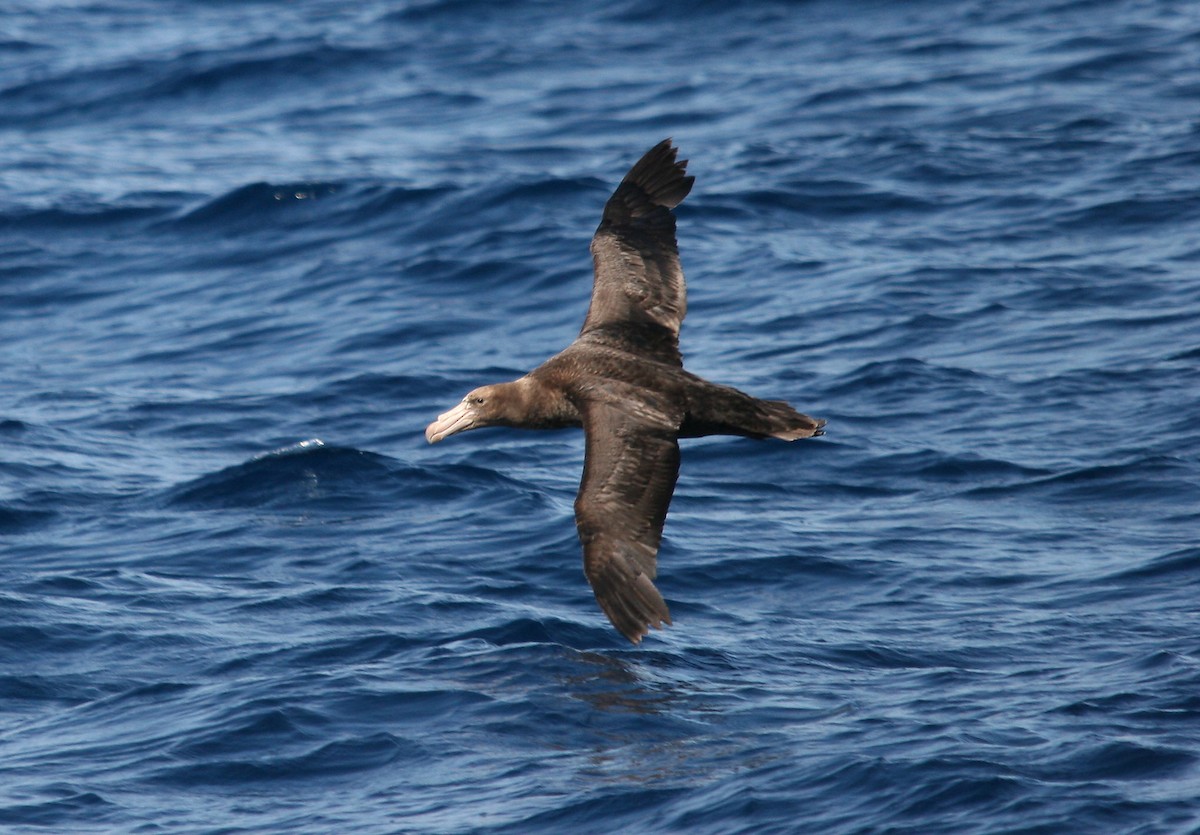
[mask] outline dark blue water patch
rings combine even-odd
[[[411,689],[401,685],[381,685],[378,689],[362,690],[332,698],[328,705],[329,711],[337,715],[354,716],[364,723],[372,721],[418,725],[436,718],[440,721],[465,721],[472,718],[479,719],[480,708],[503,707],[496,700],[483,693],[464,688],[448,689]]]
[[[453,215],[453,199],[460,191],[452,186],[375,186],[364,183],[347,201],[349,210],[327,218],[327,222],[339,224],[359,234],[378,229],[394,229],[398,227],[418,229],[433,228],[448,221]]]
[[[444,396],[446,389],[446,380],[424,375],[401,375],[366,373],[332,381],[311,392],[305,393],[304,400],[311,404],[330,409],[361,403],[365,407],[373,407],[374,410],[419,407],[435,401],[439,395]],[[378,336],[371,347],[385,347],[385,337]],[[397,334],[396,338],[402,343],[405,339]],[[415,425],[414,430],[424,428]]]
[[[993,490],[1003,491],[1010,486],[1023,485],[1052,476],[1052,470],[1025,466],[1002,460],[989,459],[974,455],[950,455],[934,450],[927,449],[918,451],[865,459],[856,466],[855,478],[894,484],[908,482],[925,485],[940,484],[969,487],[972,491],[983,489],[982,485],[990,484]]]
[[[163,206],[139,206],[99,204],[36,209],[22,207],[4,210],[0,210],[0,232],[33,231],[38,233],[53,232],[77,232],[81,230],[107,230],[117,226],[137,227],[164,216],[169,209]]]
[[[1174,361],[1182,361],[1200,359],[1200,346],[1193,349],[1188,349],[1177,353],[1173,353],[1166,357],[1166,359]]]
[[[1166,289],[1163,284],[1151,277],[1156,270],[1147,270],[1145,278],[1140,279],[1126,270],[1115,271],[1104,265],[1094,265],[1085,271],[1060,268],[1047,268],[1026,274],[1005,298],[1005,305],[1017,311],[1085,309],[1109,306],[1131,307],[1151,305],[1161,300]],[[996,276],[1001,281],[1005,276]],[[1121,317],[1112,317],[1117,322]]]
[[[1018,465],[1007,461],[988,459],[973,455],[948,457],[942,456],[930,456],[931,451],[927,450],[920,455],[926,460],[920,463],[913,461],[914,466],[912,470],[918,474],[936,480],[944,480],[958,483],[969,482],[977,484],[982,481],[995,480],[1015,480],[1040,476],[1048,474],[1047,470]]]
[[[353,219],[359,222],[369,222],[373,219],[390,218],[394,220],[404,216],[428,211],[424,207],[440,198],[452,196],[458,192],[458,188],[450,185],[420,187],[363,183],[358,193],[359,201],[358,212]]]
[[[1055,220],[1058,227],[1067,231],[1083,228],[1091,230],[1107,228],[1123,231],[1160,225],[1177,225],[1185,228],[1200,218],[1200,191],[1194,190],[1182,193],[1171,194],[1153,198],[1147,197],[1112,200],[1060,214]]]
[[[901,53],[922,56],[958,56],[966,53],[985,52],[998,49],[1002,45],[997,41],[991,41],[981,38],[969,38],[950,36],[936,36],[923,40],[913,41],[909,39],[904,39],[896,44],[897,51]]]
[[[596,793],[587,799],[573,802],[552,812],[535,814],[496,829],[497,832],[551,832],[587,828],[593,821],[603,819],[618,827],[634,827],[638,825],[668,826],[668,822],[661,819],[661,815],[648,816],[634,810],[660,806],[669,803],[683,792],[683,788],[659,789],[637,789],[623,790],[611,788]]]
[[[966,491],[965,495],[982,499],[993,498],[999,495],[1032,495],[1065,502],[1119,500],[1123,503],[1155,505],[1162,496],[1175,496],[1182,500],[1200,499],[1200,482],[1194,481],[1194,467],[1173,457],[1149,456],[1120,464],[1087,467],[1046,477],[1040,477],[1002,486],[979,486]]]
[[[328,726],[328,719],[320,713],[299,707],[280,704],[278,700],[259,699],[226,711],[217,720],[212,728],[183,744],[173,746],[170,752],[173,757],[180,760],[199,760],[213,758],[227,758],[239,751],[250,752],[265,747],[283,747],[293,744],[298,740],[308,740],[319,737],[321,729]]]
[[[1049,763],[1039,771],[1043,779],[1062,780],[1144,780],[1189,769],[1198,759],[1193,752],[1165,746],[1149,746],[1130,741],[1118,741],[1094,744]]]
[[[1186,583],[1189,579],[1200,584],[1200,548],[1189,548],[1175,551],[1156,557],[1144,563],[1115,573],[1105,578],[1106,581],[1129,582],[1164,581]]]
[[[41,263],[37,267],[10,264],[11,268],[4,277],[5,281],[0,289],[0,302],[9,310],[23,310],[35,315],[83,304],[112,295],[112,290],[104,287],[84,285],[56,280],[59,271],[55,267],[54,262],[71,263],[74,259],[70,256],[38,249],[36,258]]]
[[[10,534],[25,533],[50,523],[56,515],[53,511],[38,509],[29,510],[6,506],[0,503],[0,534]]]
[[[1157,51],[1143,47],[1134,50],[1107,49],[1104,53],[1077,60],[1043,73],[1036,78],[1040,81],[1059,82],[1079,82],[1100,81],[1111,73],[1127,74],[1133,71],[1150,69],[1172,54],[1167,51]],[[1068,44],[1063,46],[1070,48],[1079,44]]]
[[[335,232],[345,231],[346,238],[357,239],[384,232],[392,235],[397,228],[410,230],[416,241],[430,233],[460,237],[462,252],[504,252],[517,235],[523,235],[526,251],[521,258],[465,259],[453,257],[455,249],[431,251],[418,243],[396,251],[390,271],[398,273],[407,281],[493,282],[491,286],[521,288],[537,276],[530,264],[552,263],[547,255],[539,255],[540,241],[551,241],[539,217],[555,202],[557,193],[579,194],[579,187],[552,180],[528,184],[485,186],[465,192],[446,188],[381,187],[362,183],[252,183],[212,199],[155,228],[162,232],[220,239],[223,246],[207,255],[202,264],[207,267],[244,267],[253,262],[266,261],[284,252],[291,258],[323,252],[334,246]],[[315,292],[328,292],[332,285],[322,275],[328,267],[323,264],[279,297],[280,302],[301,300]],[[586,270],[585,255],[578,262]],[[535,205],[539,213],[526,210]]]
[[[330,588],[308,589],[297,591],[287,587],[275,596],[261,596],[244,603],[238,604],[237,608],[255,612],[278,611],[311,610],[316,616],[331,611],[347,611],[346,619],[350,619],[357,606],[371,601],[375,595],[367,588],[334,587]]]
[[[472,197],[486,217],[492,214],[526,216],[534,214],[540,216],[561,206],[579,206],[581,195],[594,195],[603,198],[609,185],[594,177],[577,177],[564,179],[543,179],[521,182],[502,182],[484,187],[477,196]]]
[[[355,449],[326,446],[315,439],[264,455],[172,488],[154,499],[172,508],[208,509],[257,508],[285,511],[327,512],[339,516],[345,513],[380,512],[425,501],[438,502],[455,513],[462,512],[457,503],[466,498],[517,508],[539,500],[525,486],[492,470],[467,464],[443,464],[433,468],[411,467],[380,455]]]
[[[15,712],[32,712],[32,708],[39,708],[51,703],[58,708],[84,704],[108,695],[107,691],[86,674],[37,674],[24,671],[16,674],[0,676],[0,694]],[[26,659],[34,658],[36,654],[32,653]],[[13,658],[21,658],[21,654],[15,654]]]
[[[30,40],[19,38],[10,38],[6,37],[0,40],[0,51],[11,54],[17,54],[33,52],[48,51],[49,47],[45,44]]]
[[[882,212],[928,212],[939,207],[922,199],[896,192],[871,192],[856,184],[849,188],[841,186],[829,191],[823,184],[815,185],[805,182],[776,190],[761,190],[743,193],[740,198],[763,212],[786,210],[822,218],[830,218],[863,214],[877,215]]]
[[[765,590],[803,588],[805,596],[840,595],[868,595],[888,584],[895,574],[883,562],[842,553],[835,559],[812,553],[811,546],[796,548],[794,552],[779,556],[766,554],[752,547],[708,555],[676,554],[669,546],[662,555],[663,577],[661,581],[680,626],[703,618],[724,620],[732,616],[748,633],[759,629],[770,619],[738,618],[739,602],[744,595],[757,599],[761,608],[775,593]],[[721,589],[720,609],[715,609],[701,602],[711,597],[711,589]],[[780,600],[779,611],[786,611],[788,600]]]
[[[261,231],[263,226],[280,226],[284,216],[289,225],[308,223],[325,214],[324,207],[315,205],[336,195],[344,187],[331,183],[291,183],[283,184],[253,183],[211,200],[183,215],[173,224],[181,228],[220,227],[232,233]]]
[[[35,531],[38,527],[60,521],[69,513],[81,511],[88,512],[101,512],[105,509],[121,508],[124,501],[137,499],[137,493],[105,492],[78,490],[62,490],[50,488],[39,488],[26,491],[21,498],[21,505],[11,509],[15,514],[13,520],[19,524],[23,521],[32,524],[31,530]],[[42,473],[42,479],[48,482],[59,475],[65,476],[70,480],[79,481],[95,474],[84,471],[69,473],[55,474],[53,468],[47,468],[48,472]]]
[[[56,574],[37,576],[18,588],[24,593],[33,595],[44,594],[66,594],[84,596],[103,593],[104,584],[99,578],[74,575]]]
[[[159,97],[170,100],[208,96],[230,98],[227,84],[246,89],[238,91],[255,97],[276,94],[294,94],[299,79],[302,87],[319,82],[324,76],[356,71],[380,61],[387,62],[387,56],[382,50],[338,45],[319,39],[294,39],[270,38],[241,45],[232,50],[186,52],[174,57],[156,74],[160,79],[143,94],[152,99]]]
[[[244,264],[263,255],[253,245],[261,242],[263,251],[272,252],[282,248],[291,253],[327,248],[336,238],[334,232],[343,231],[348,239],[364,238],[384,230],[407,229],[417,231],[427,226],[447,226],[455,215],[455,205],[449,200],[457,191],[443,187],[406,187],[354,182],[260,182],[244,185],[188,208],[174,218],[156,225],[156,231],[187,236],[214,236],[224,242],[242,242],[242,247],[223,253],[223,260],[213,259],[212,263]],[[280,301],[305,298],[310,282],[302,282]],[[317,233],[316,241],[302,237],[302,233]],[[420,249],[406,248],[407,259]]]
[[[58,784],[53,793],[59,796],[52,799],[30,802],[20,802],[0,807],[0,823],[25,827],[77,827],[82,818],[94,824],[103,825],[105,821],[112,821],[120,806],[95,792],[74,789],[65,784]]]
[[[222,398],[222,417],[216,421],[210,418],[212,404],[199,401],[160,402],[148,398],[104,416],[97,424],[103,429],[123,433],[137,433],[145,436],[164,435],[179,438],[234,437],[244,438],[252,437],[255,432],[275,425],[272,403],[258,397]],[[131,358],[131,363],[151,365],[194,354],[194,350],[177,354],[170,352],[160,354],[157,359],[148,354]]]
[[[163,349],[156,344],[130,357],[130,364],[152,369],[161,368],[165,365],[179,367],[194,364],[206,357],[220,354],[225,351],[248,352],[266,350],[283,338],[304,342],[305,337],[313,335],[311,329],[295,323],[279,324],[265,322],[258,316],[239,320],[231,320],[197,327],[180,336],[186,343]],[[198,413],[203,409],[195,402],[166,404],[156,403],[141,404],[123,415],[113,416],[115,422],[130,420],[127,426],[146,420],[151,421],[169,411]],[[268,408],[264,398],[242,398],[242,402],[232,406],[233,413],[250,413]]]
[[[297,654],[294,660],[305,666],[319,666],[336,663],[365,664],[392,657],[401,651],[410,647],[410,643],[406,638],[390,633],[358,635],[351,640],[326,641],[317,646],[306,647],[303,651]]]
[[[523,617],[514,619],[496,626],[455,633],[454,640],[480,640],[491,646],[500,647],[521,646],[529,644],[547,644],[564,647],[625,647],[621,636],[613,636],[604,624],[602,618],[588,617],[586,625],[564,619]],[[590,603],[589,596],[577,595],[585,603]],[[578,572],[571,571],[568,576],[579,577]]]
[[[235,46],[183,52],[162,57],[142,56],[97,67],[89,66],[65,71],[58,75],[30,80],[0,89],[0,103],[17,123],[47,127],[69,120],[139,118],[151,103],[159,113],[174,108],[184,111],[203,106],[206,101],[223,101],[225,107],[253,109],[262,105],[262,96],[303,96],[295,80],[307,78],[310,82],[385,58],[384,54],[371,49],[338,46],[316,40],[270,38]]]
[[[199,786],[244,786],[276,781],[299,781],[348,779],[361,772],[385,767],[398,762],[413,763],[429,759],[424,750],[413,742],[387,733],[376,733],[336,740],[293,755],[256,756],[252,759],[241,759],[229,755],[211,756],[199,762],[161,768],[150,778],[156,783],[168,786],[192,787]],[[292,734],[293,748],[296,739]]]
[[[128,637],[91,624],[74,622],[60,622],[41,626],[27,625],[10,625],[0,628],[0,645],[5,647],[11,652],[18,652],[32,656],[49,653],[56,654],[69,654],[82,650],[97,651],[109,646],[128,643]]]
[[[1005,805],[1028,792],[1028,782],[1006,774],[996,775],[996,763],[984,760],[970,763],[951,761],[921,763],[922,768],[946,775],[943,781],[933,781],[913,790],[900,804],[900,812],[906,816],[952,816],[955,810],[965,805],[985,814],[989,810],[999,811]]]
[[[838,398],[851,394],[859,401],[869,400],[875,408],[884,410],[879,418],[891,420],[901,415],[914,415],[920,410],[929,410],[941,398],[945,407],[949,401],[957,402],[965,396],[979,401],[989,398],[993,385],[988,375],[968,368],[960,368],[929,363],[913,358],[869,362],[827,384],[824,389],[826,396]]]
[[[479,292],[500,288],[514,290],[530,278],[528,266],[519,259],[449,260],[436,260],[411,263],[405,271],[408,277],[432,281],[450,288],[452,292],[462,292],[466,287]]]
[[[1196,166],[1200,164],[1200,152],[1189,146],[1181,150],[1170,150],[1152,149],[1148,152],[1123,161],[1119,169],[1121,176],[1137,183],[1153,182],[1159,178],[1186,175],[1196,170]],[[1175,183],[1187,183],[1187,179],[1179,179]]]
[[[345,508],[381,507],[379,493],[394,494],[398,489],[445,490],[447,485],[415,468],[399,467],[381,456],[359,450],[325,446],[321,441],[308,441],[225,469],[171,489],[163,496],[168,506],[214,509],[242,507],[287,508],[324,505]]]
[[[1078,701],[1062,707],[1058,711],[1072,716],[1103,715],[1113,715],[1119,713],[1125,713],[1149,701],[1146,695],[1142,694],[1125,692]]]

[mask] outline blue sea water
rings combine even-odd
[[[962,2],[555,3],[125,0],[13,0],[0,17],[0,824],[2,832],[227,832],[1171,833],[1200,831],[1200,9],[1192,0],[969,0]],[[681,342],[690,370],[830,420],[827,437],[791,445],[720,437],[688,442],[658,564],[675,624],[633,648],[608,625],[583,578],[572,510],[583,455],[580,433],[479,432],[427,447],[422,428],[472,386],[518,376],[574,338],[591,292],[588,242],[608,193],[639,154],[669,134],[680,146],[697,184],[677,216],[691,303]]]

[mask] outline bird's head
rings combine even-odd
[[[492,414],[497,398],[494,392],[495,386],[484,386],[472,390],[457,404],[449,410],[441,414],[426,428],[425,435],[429,443],[436,443],[452,435],[493,424]]]
[[[482,386],[471,391],[456,405],[441,415],[427,427],[425,434],[428,442],[432,444],[458,433],[489,426],[520,426],[528,424],[531,417],[530,406],[531,384],[524,378],[513,382]]]

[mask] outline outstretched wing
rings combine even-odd
[[[652,349],[655,359],[681,364],[678,348],[679,329],[686,312],[686,289],[677,247],[675,218],[671,211],[688,195],[695,177],[685,175],[687,160],[677,160],[677,150],[668,138],[654,147],[633,166],[605,205],[602,220],[591,243],[595,275],[591,302],[581,333],[607,328],[637,338],[643,353]]]
[[[574,508],[584,555],[584,569],[598,602],[615,627],[635,645],[648,633],[650,627],[672,622],[665,601],[652,581],[656,575],[656,555],[679,470],[678,424],[665,409],[644,398],[619,401],[591,401],[584,407],[583,420],[586,437],[584,473]]]

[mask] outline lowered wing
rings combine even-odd
[[[656,556],[679,469],[679,450],[676,437],[678,423],[656,405],[643,399],[630,401],[591,401],[583,411],[586,446],[584,472],[575,507],[578,530],[583,547],[585,572],[599,604],[616,628],[636,645],[652,627],[671,622],[667,605],[652,581],[656,575]]]

